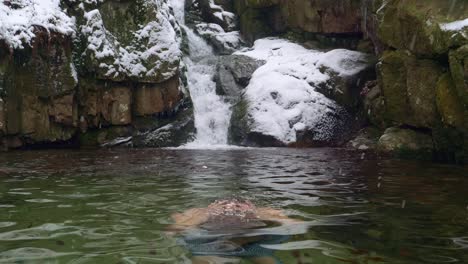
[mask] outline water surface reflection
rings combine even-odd
[[[252,200],[259,206],[281,209],[290,217],[302,220],[302,224],[293,227],[275,226],[250,230],[247,236],[287,236],[287,240],[278,240],[261,246],[272,251],[275,258],[285,263],[468,263],[468,179],[467,168],[418,162],[379,159],[340,149],[235,149],[213,151],[191,150],[81,150],[38,151],[8,153],[0,155],[0,263],[190,263],[191,253],[180,241],[180,237],[167,235],[166,229],[172,223],[171,214],[196,207],[205,207],[215,200],[224,197],[242,197]],[[246,258],[240,263],[251,263]]]

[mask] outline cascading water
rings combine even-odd
[[[223,98],[216,94],[216,84],[213,79],[216,69],[216,64],[217,58],[211,46],[191,29],[185,25],[185,5],[183,0],[171,0],[171,4],[174,10],[176,18],[186,33],[189,46],[189,55],[184,57],[184,62],[187,68],[188,89],[192,100],[194,109],[195,125],[197,132],[196,139],[185,146],[188,147],[200,148],[227,145],[228,131],[231,115],[231,107],[228,103],[224,102]]]

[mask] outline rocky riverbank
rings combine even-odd
[[[468,161],[468,4],[460,0],[334,0],[330,1],[242,0],[186,0],[186,24],[213,46],[219,57],[214,78],[218,92],[233,109],[229,134],[230,144],[254,146],[349,146],[361,149],[376,149],[401,156],[457,162]],[[127,145],[134,146],[178,146],[193,140],[196,133],[191,100],[186,88],[186,80],[183,54],[189,52],[185,31],[176,20],[172,1],[61,1],[55,0],[46,5],[30,0],[0,2],[0,145],[5,149],[39,146]]]
[[[468,48],[468,4],[463,1],[452,0],[368,1],[351,1],[345,0],[323,1],[289,1],[276,0],[254,1],[244,0],[240,1],[213,1],[235,11],[239,17],[241,33],[250,44],[257,39],[272,35],[289,39],[315,49],[347,48],[375,54],[379,59],[375,65],[376,81],[365,82],[362,78],[360,83],[350,88],[351,93],[323,93],[346,107],[346,102],[354,102],[354,114],[364,113],[367,117],[367,125],[374,128],[367,128],[353,141],[349,145],[358,147],[362,149],[375,148],[402,156],[460,162],[467,159],[468,143],[467,101],[468,89]],[[369,130],[373,131],[371,138],[367,135]]]

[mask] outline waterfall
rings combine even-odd
[[[231,106],[216,94],[216,84],[213,80],[216,69],[217,56],[214,53],[212,48],[204,39],[199,36],[190,28],[185,25],[185,5],[183,0],[170,0],[170,3],[173,8],[176,18],[183,29],[185,30],[189,46],[189,54],[184,57],[183,61],[187,69],[187,74],[188,88],[193,103],[196,132],[196,137],[194,141],[186,145],[186,147],[203,148],[208,148],[216,146],[223,146],[227,145],[228,131],[231,115]]]

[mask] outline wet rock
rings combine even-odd
[[[80,123],[86,121],[86,128],[98,128],[111,125],[126,125],[131,123],[132,119],[132,96],[131,87],[126,86],[119,84],[95,81],[86,81],[84,79],[81,87],[82,89],[81,104],[83,108],[81,112]]]
[[[104,119],[113,125],[123,125],[130,124],[132,119],[131,110],[131,98],[132,98],[130,89],[127,87],[114,87],[111,89],[103,92],[102,97],[102,104],[101,113]]]
[[[359,1],[337,0],[333,0],[331,1],[283,1],[282,11],[283,17],[287,18],[287,24],[293,29],[299,29],[306,32],[332,33],[337,34],[344,33],[349,34],[361,32],[361,8]]]
[[[381,128],[385,128],[386,124],[384,116],[385,116],[385,102],[380,87],[376,81],[371,81],[366,84],[361,93],[364,97],[364,110],[370,123],[375,126]]]
[[[162,83],[152,84],[143,84],[139,85],[135,88],[134,103],[134,111],[137,116],[153,115],[173,111],[177,111],[176,107],[177,108],[180,104],[183,97],[180,88],[179,76],[177,75],[169,80]]]
[[[409,1],[392,1],[388,3],[382,8],[384,13],[379,28],[379,38],[386,44],[391,47],[404,50],[408,50],[417,55],[430,56],[447,53],[449,48],[453,46],[460,46],[467,43],[466,33],[458,32],[443,31],[440,26],[445,22],[465,19],[468,12],[468,4],[463,1],[457,1],[455,9],[453,6],[453,1],[439,0],[432,1],[418,0],[411,0]]]
[[[297,1],[275,0],[254,1],[244,0],[235,2],[236,11],[240,18],[240,24],[241,30],[247,41],[252,42],[257,39],[274,34],[283,33],[288,31],[318,34],[342,34],[346,35],[361,34],[361,16],[362,18],[361,3],[358,1],[338,0],[326,1],[305,1],[301,0]]]
[[[23,143],[21,139],[17,136],[7,136],[0,138],[0,150],[5,151],[6,151],[10,149],[17,149],[22,147],[23,145]]]
[[[139,133],[133,136],[132,143],[133,147],[177,147],[187,143],[193,141],[195,137],[195,126],[193,114],[193,110],[189,108],[180,112],[175,118],[175,120],[161,127],[154,130],[142,133]]]
[[[439,80],[437,84],[436,96],[437,102],[437,107],[442,118],[443,123],[450,126],[463,130],[464,122],[464,109],[463,104],[457,93],[456,89],[450,74],[444,74]]]
[[[236,103],[240,100],[241,92],[248,84],[254,72],[260,67],[266,63],[265,61],[259,60],[243,55],[231,55],[229,56],[222,56],[218,59],[215,79],[217,87],[216,91],[218,95],[224,95],[231,103]]]
[[[77,111],[76,107],[77,105],[75,101],[74,95],[66,95],[57,98],[53,98],[49,112],[49,115],[54,118],[54,122],[62,124],[68,126],[76,126],[77,116]]]
[[[237,30],[237,18],[235,14],[223,9],[227,7],[227,10],[232,9],[232,2],[224,0],[225,1],[203,0],[198,0],[199,6],[205,22],[217,24],[221,26],[223,30],[227,32]]]
[[[354,131],[358,128],[347,111],[336,105],[330,107],[328,112],[320,114],[317,118],[322,121],[316,123],[312,126],[294,125],[295,140],[292,142],[285,142],[274,136],[258,130],[255,125],[256,121],[249,111],[249,102],[243,97],[238,103],[234,105],[229,131],[228,140],[230,144],[254,147],[313,147],[340,146],[349,140]],[[310,105],[309,108],[322,107],[317,105]]]
[[[324,94],[328,97],[336,101],[341,105],[352,111],[357,111],[362,101],[362,89],[368,81],[375,80],[376,76],[375,67],[377,60],[373,55],[367,54],[358,61],[344,61],[343,64],[352,64],[361,70],[349,75],[341,75],[326,67],[322,67],[321,71],[327,73],[331,78],[325,83],[319,85],[317,90]]]
[[[458,49],[449,51],[449,59],[451,75],[458,95],[461,99],[465,107],[468,107],[468,45],[464,45]]]
[[[405,128],[391,127],[393,128],[388,128],[385,132],[380,138],[378,142],[378,149],[383,152],[389,153],[399,157],[411,158],[426,159],[432,159],[433,152],[434,148],[432,138],[430,134],[419,132],[413,129]]]
[[[379,85],[382,89],[385,102],[385,114],[390,123],[399,124],[406,124],[418,127],[431,127],[437,117],[437,112],[435,100],[436,84],[439,78],[443,73],[443,68],[434,61],[430,60],[422,60],[398,51],[385,52],[378,67],[379,81]]]
[[[195,28],[197,33],[203,37],[213,46],[215,50],[218,54],[227,55],[231,54],[242,47],[244,43],[241,38],[239,31],[225,32],[222,27],[217,24],[211,23],[201,23],[197,24]]]
[[[378,129],[374,127],[367,127],[358,132],[356,137],[347,143],[347,146],[358,150],[373,150],[377,149],[377,144],[381,135],[381,131]]]
[[[128,141],[118,143],[124,138],[131,138],[133,132],[133,128],[129,126],[113,126],[105,128],[97,129],[91,129],[79,135],[79,141],[81,146],[102,146],[109,147],[121,145],[128,142]]]

